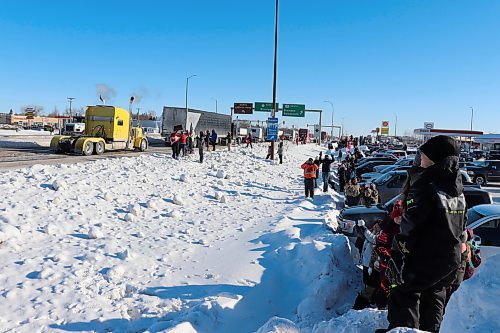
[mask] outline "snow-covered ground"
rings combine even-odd
[[[49,147],[52,136],[49,131],[25,130],[21,130],[17,132],[13,130],[0,129],[0,148],[24,148],[45,147]]]
[[[318,192],[314,200],[304,198],[300,164],[320,150],[314,145],[286,146],[284,165],[273,165],[265,158],[267,147],[263,145],[253,149],[235,148],[231,151],[206,152],[205,164],[196,163],[197,154],[179,161],[158,153],[136,157],[97,161],[83,164],[47,166],[38,165],[25,169],[0,172],[0,190],[4,197],[0,204],[0,332],[174,332],[370,332],[387,324],[384,312],[373,310],[355,311],[349,310],[361,285],[361,273],[352,260],[352,248],[345,236],[332,234],[323,221],[336,214],[335,207],[341,197]],[[487,274],[478,274],[479,285],[488,285]],[[457,312],[471,304],[456,304]],[[488,304],[488,296],[485,292],[483,304]]]

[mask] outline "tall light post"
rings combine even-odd
[[[334,124],[334,107],[333,102],[329,101],[330,100],[326,100],[323,102],[330,104],[332,108],[332,112],[331,127],[332,125],[331,130],[331,137],[333,141],[334,126],[333,128]]]
[[[67,99],[69,103],[69,109],[70,121],[72,121],[72,101],[76,98],[70,97],[67,98]]]
[[[215,102],[215,112],[218,113],[218,100],[216,98],[212,98]]]
[[[277,110],[276,109],[276,96],[277,74],[277,62],[278,40],[278,18],[279,0],[276,0],[275,19],[275,32],[274,55],[274,65],[273,88],[273,102],[272,100],[273,105],[272,118],[275,118]],[[271,159],[274,160],[275,142],[273,139],[271,142]]]
[[[470,129],[471,132],[472,132],[473,128],[473,121],[474,111],[473,107],[470,107],[471,111]],[[471,152],[472,146],[472,133],[471,134],[470,141],[469,149],[469,153]]]
[[[198,75],[194,74],[186,78],[186,87],[185,96],[185,100],[186,116],[188,112],[188,96],[189,80],[191,78],[196,76]]]
[[[471,114],[470,127],[471,132],[473,129],[473,123],[474,111],[473,107],[470,107],[471,111]]]

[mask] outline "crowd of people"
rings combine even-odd
[[[389,327],[378,329],[377,333],[385,332],[398,327],[407,327],[438,333],[446,306],[452,293],[457,290],[463,280],[469,279],[481,262],[480,250],[473,238],[473,230],[465,228],[466,205],[459,167],[459,145],[453,138],[445,136],[435,136],[421,146],[413,165],[408,171],[408,177],[400,197],[395,203],[387,218],[368,226],[360,219],[355,226],[356,237],[355,246],[359,250],[364,288],[357,296],[353,308],[359,310],[368,307],[387,309]],[[352,154],[348,148],[342,157],[342,150],[337,155],[338,191],[345,195],[345,206],[365,205],[370,206],[380,201],[375,184],[360,185],[354,171],[356,161],[362,158],[362,153],[356,149]],[[335,161],[321,154],[316,159],[310,158],[303,164],[305,196],[313,199],[318,177],[319,168],[322,164],[322,178],[327,192],[330,168]]]

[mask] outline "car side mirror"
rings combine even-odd
[[[474,235],[473,238],[474,242],[479,246],[481,245],[481,237],[478,235]]]

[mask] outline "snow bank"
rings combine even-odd
[[[326,322],[322,322],[314,326],[311,333],[373,333],[376,329],[389,327],[386,317],[388,312],[384,311],[380,311],[372,309],[365,309],[360,311],[351,310],[344,315],[330,320]]]
[[[298,327],[291,321],[287,319],[276,317],[272,317],[268,322],[258,329],[256,333],[300,333]]]
[[[500,253],[486,259],[472,278],[463,282],[458,290],[453,294],[447,307],[443,322],[441,328],[441,333],[468,332],[500,332],[500,319],[498,311],[498,303],[500,299]]]

